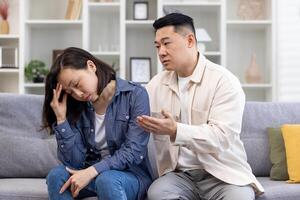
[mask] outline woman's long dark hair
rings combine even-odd
[[[87,61],[90,60],[96,65],[96,74],[98,78],[98,94],[100,94],[109,82],[116,79],[116,73],[111,66],[96,58],[92,55],[86,51],[82,49],[74,47],[71,47],[64,50],[56,59],[51,67],[50,71],[46,78],[45,89],[45,96],[43,108],[43,128],[50,128],[52,134],[52,124],[56,122],[56,116],[53,110],[50,105],[53,97],[53,89],[55,89],[57,84],[57,79],[61,69],[87,69]],[[67,116],[66,116],[70,123],[75,123],[78,119],[81,113],[85,109],[86,102],[82,102],[75,100],[70,94],[67,99]]]

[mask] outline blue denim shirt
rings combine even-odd
[[[139,195],[138,199],[142,198],[153,180],[153,176],[148,157],[147,146],[149,138],[149,133],[143,130],[136,122],[136,117],[140,115],[150,115],[149,100],[148,95],[145,89],[141,86],[121,79],[116,79],[116,91],[111,103],[107,108],[104,121],[105,124],[106,138],[110,155],[103,158],[99,156],[93,165],[99,174],[107,170],[128,170],[132,172],[136,175],[140,182]],[[88,102],[84,111],[81,115],[78,121],[74,124],[69,123],[68,120],[58,125],[54,124],[53,128],[58,144],[58,157],[64,165],[77,169],[82,169],[86,168],[86,162],[87,153],[97,151],[95,144],[94,122],[95,120],[94,108],[90,102]]]

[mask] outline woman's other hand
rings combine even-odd
[[[73,198],[76,198],[81,190],[89,184],[91,180],[97,176],[99,174],[93,166],[90,167],[82,170],[73,170],[66,167],[66,170],[72,175],[62,187],[60,191],[60,193],[63,193],[66,189],[70,187],[70,190],[72,194]]]

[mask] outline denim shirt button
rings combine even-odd
[[[65,148],[64,147],[63,143],[61,146],[60,144],[61,148]]]
[[[124,118],[129,119],[129,116],[128,115]]]
[[[91,132],[95,131],[93,130],[95,129],[91,129]]]
[[[66,132],[65,131],[64,127],[63,129],[61,129],[62,132]]]
[[[141,159],[145,158],[141,155],[140,158]]]
[[[93,152],[93,150],[94,149],[90,148],[90,151]]]

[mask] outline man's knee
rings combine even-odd
[[[161,199],[162,191],[167,191],[168,189],[164,186],[166,185],[161,184],[159,179],[158,179],[152,183],[149,188],[147,192],[147,200],[159,200]]]
[[[147,193],[147,199],[149,200],[174,199],[183,199],[181,200],[190,199],[197,199],[197,197],[193,192],[193,191],[188,189],[188,184],[178,177],[174,173],[170,173],[155,180],[150,186]],[[183,183],[185,186],[186,184],[186,188],[181,187]]]
[[[237,186],[231,185],[229,186],[224,188],[222,196],[223,197],[219,199],[226,200],[241,200],[239,199],[248,200],[254,200],[255,198],[255,193],[252,187],[250,186]]]

